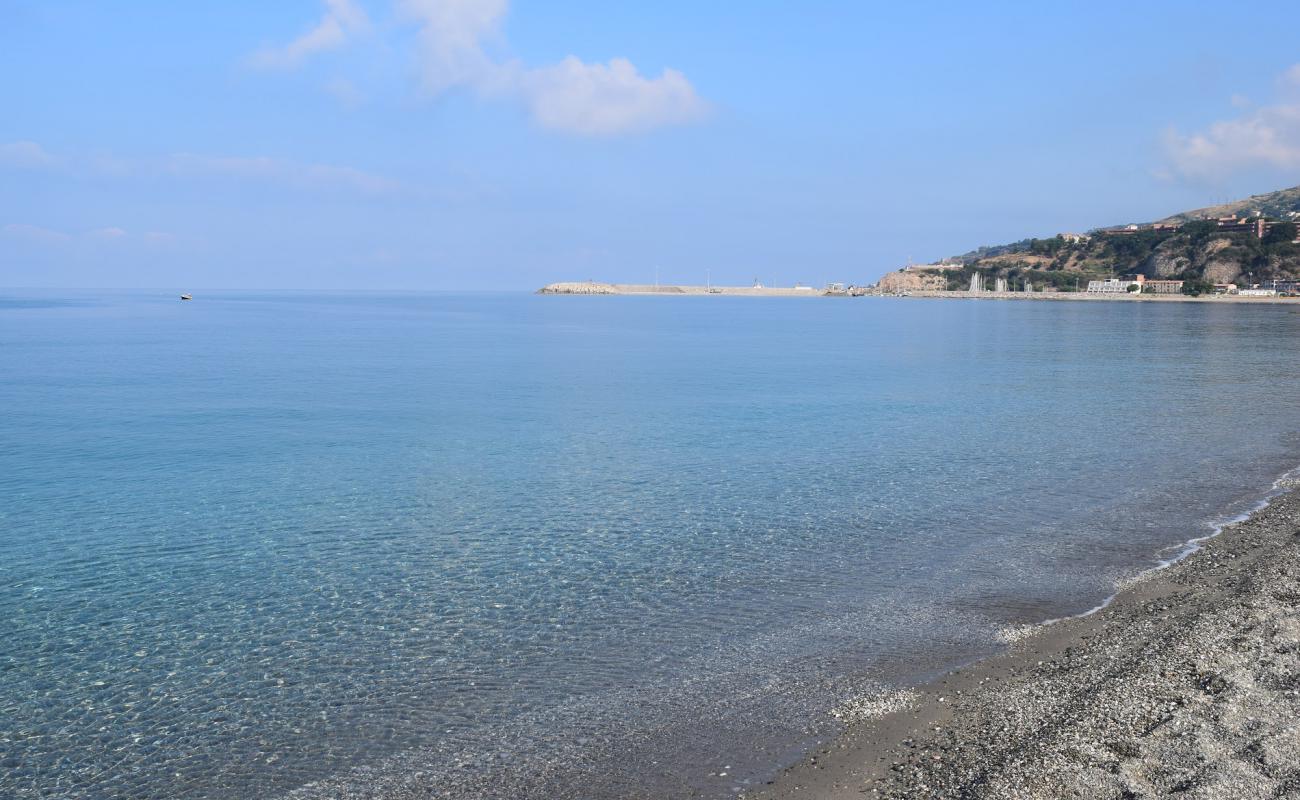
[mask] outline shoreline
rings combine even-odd
[[[1091,294],[1084,292],[981,292],[934,290],[910,290],[899,292],[882,292],[873,288],[853,287],[833,291],[805,286],[787,287],[671,285],[667,284],[619,284],[586,281],[550,283],[536,291],[537,295],[700,297],[725,296],[758,297],[867,297],[972,300],[1007,300],[1166,303],[1261,304],[1300,304],[1300,297],[1219,295],[1145,294]]]
[[[1224,522],[1213,535],[1189,540],[1178,555],[1127,583],[1098,607],[1083,614],[1007,631],[1008,651],[952,671],[931,682],[863,703],[841,736],[823,744],[760,789],[743,795],[748,800],[836,800],[866,796],[951,798],[1162,797],[1172,793],[1198,798],[1274,797],[1300,793],[1300,496],[1295,479],[1283,476],[1249,516]]]
[[[1240,304],[1300,304],[1299,297],[1219,295],[1205,295],[1195,296],[1176,294],[1091,294],[1084,292],[982,292],[917,290],[899,294],[885,294],[873,295],[883,297],[991,300],[1046,300],[1051,301],[1191,303]]]

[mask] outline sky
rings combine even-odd
[[[1045,3],[695,2],[614,3],[594,0],[287,0],[267,2],[0,0],[0,286],[201,289],[415,290],[523,290],[560,280],[747,284],[866,283],[909,262],[929,262],[981,246],[1156,217],[1300,183],[1300,5],[1264,0],[1246,10],[1184,2]]]

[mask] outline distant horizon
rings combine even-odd
[[[147,5],[123,8],[18,0],[0,8],[0,67],[25,79],[0,86],[0,285],[38,287],[228,286],[251,290],[521,290],[590,277],[612,282],[693,281],[710,269],[717,283],[872,282],[893,269],[1029,237],[1150,220],[1300,183],[1300,68],[1289,34],[1300,10],[1272,1],[1246,15],[1198,16],[1170,1],[1132,9],[1118,2],[1033,9],[881,8],[829,1],[812,9],[752,8],[742,18],[728,10],[672,1],[649,9],[575,0],[546,4],[500,0],[306,0],[249,8]]]
[[[597,283],[687,285],[750,286],[754,280],[726,283],[711,280],[712,268],[705,268],[705,279],[701,281],[690,279],[669,279],[661,273],[658,278],[610,280],[597,276],[582,278],[563,276],[547,279],[535,286],[502,287],[482,286],[441,287],[385,286],[378,287],[350,286],[327,287],[275,286],[250,287],[244,286],[191,286],[170,288],[162,286],[114,286],[0,285],[0,291],[151,291],[248,292],[332,293],[506,293],[510,294],[535,292],[547,283],[593,281]],[[920,265],[939,263],[942,259],[954,257],[982,246],[1002,245],[1029,238],[1047,238],[1056,234],[1039,233],[1026,235],[1005,242],[987,243],[925,262],[911,262]],[[823,286],[832,283],[856,283],[854,278],[832,278],[821,282],[799,280],[784,284],[768,281],[759,276],[760,282],[773,287],[803,285]],[[1299,187],[1286,186],[1260,192],[1242,198],[1225,198],[1218,205],[1247,200],[1253,197]],[[1195,209],[1181,209],[1142,222],[1150,222],[1212,206],[1202,206]],[[1088,231],[1133,224],[1136,219],[1082,229]],[[882,276],[877,276],[856,285],[875,283]]]

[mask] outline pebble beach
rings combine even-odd
[[[1300,496],[1293,490],[1242,522],[1229,526],[1186,558],[1133,582],[1097,613],[1048,624],[1015,639],[1005,654],[958,670],[894,702],[877,704],[881,712],[851,726],[839,739],[819,749],[749,798],[799,800],[874,797],[909,798],[1275,798],[1300,796]]]

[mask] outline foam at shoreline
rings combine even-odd
[[[1289,796],[1288,769],[1300,755],[1300,692],[1291,688],[1300,660],[1300,555],[1294,543],[1300,532],[1300,497],[1288,472],[1249,515],[1235,515],[1198,542],[1197,548],[1127,584],[1102,610],[1044,625],[1012,628],[1008,652],[958,670],[918,689],[923,698],[911,707],[850,728],[839,740],[781,776],[773,786],[746,797],[831,800],[875,792],[898,797],[1055,797],[1068,788],[1090,787],[1087,796],[1161,797],[1176,791],[1198,797]],[[1251,757],[1250,742],[1268,744]]]

